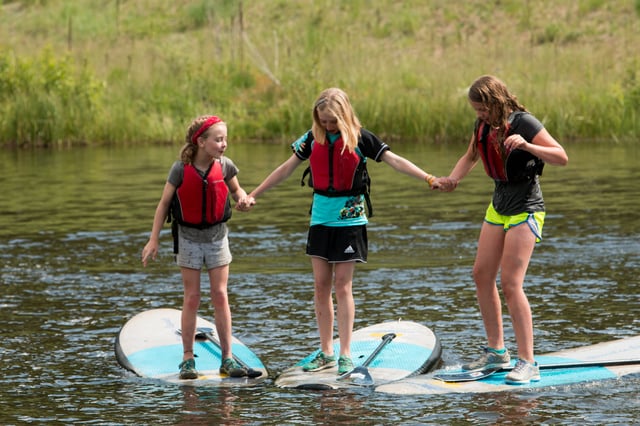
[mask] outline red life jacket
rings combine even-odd
[[[532,179],[537,175],[541,175],[544,165],[543,161],[526,151],[518,149],[510,150],[505,149],[504,157],[500,151],[500,147],[497,141],[498,131],[480,119],[476,129],[476,142],[487,175],[495,180],[505,182],[519,182]],[[511,124],[520,117],[521,113],[514,113],[506,125],[505,134],[505,138],[511,134]]]
[[[495,180],[503,181],[507,181],[505,166],[506,154],[504,160],[497,141],[497,129],[494,129],[484,121],[480,121],[476,131],[476,138],[477,144],[482,160],[486,174]],[[508,135],[508,124],[507,129],[504,135]]]
[[[183,225],[200,229],[209,227],[221,222],[227,221],[231,216],[231,206],[228,197],[229,191],[224,179],[220,161],[214,161],[205,174],[204,179],[193,165],[187,164],[184,167],[183,181],[176,190],[172,203],[171,212],[176,221]]]
[[[319,144],[314,142],[312,151],[309,159],[311,175],[310,186],[314,187],[314,192],[327,196],[340,196],[364,194],[367,190],[367,177],[365,161],[357,152],[349,152],[347,148],[342,152],[344,145],[343,138],[339,137],[334,143]]]

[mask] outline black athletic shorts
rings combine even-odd
[[[309,228],[306,250],[307,255],[323,258],[332,263],[346,262],[353,261],[366,263],[368,252],[368,245],[366,225],[339,227],[329,227],[322,225],[314,225]]]

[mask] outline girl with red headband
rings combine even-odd
[[[159,235],[165,220],[172,221],[172,231],[177,264],[180,266],[184,289],[181,323],[181,331],[184,353],[179,367],[181,379],[197,379],[193,349],[196,327],[197,312],[200,304],[200,281],[202,266],[206,267],[209,275],[211,302],[215,311],[215,323],[222,352],[222,362],[220,373],[235,377],[247,376],[247,371],[233,359],[231,345],[232,323],[227,291],[229,268],[232,258],[229,247],[227,221],[231,215],[230,195],[236,201],[247,197],[237,178],[238,169],[224,153],[227,147],[227,125],[218,116],[201,116],[194,120],[187,130],[186,142],[180,153],[180,160],[175,162],[171,169],[159,203],[156,209],[150,237],[142,252],[142,262],[145,267],[150,257],[155,260],[159,245]]]

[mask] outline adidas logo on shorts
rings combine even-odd
[[[355,251],[350,244],[344,251],[345,254],[350,254],[355,253]]]

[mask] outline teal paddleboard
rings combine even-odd
[[[507,371],[497,372],[486,378],[461,382],[447,382],[435,379],[434,375],[456,374],[462,372],[458,365],[449,366],[432,374],[418,376],[379,386],[375,391],[394,394],[436,394],[459,393],[480,393],[504,391],[515,391],[525,389],[570,385],[580,383],[616,379],[626,375],[640,373],[640,335],[636,336],[536,356],[536,360],[539,364],[541,380],[524,384],[513,385],[504,383]],[[560,364],[567,364],[566,368]]]
[[[430,371],[438,364],[441,354],[440,341],[433,331],[421,324],[409,321],[388,321],[353,331],[351,346],[351,354],[354,365],[358,370],[347,379],[338,377],[337,366],[314,372],[304,372],[302,366],[315,357],[320,350],[314,351],[291,367],[282,372],[276,379],[275,385],[282,388],[315,389],[334,389],[376,385],[393,381]],[[340,354],[339,338],[335,338],[334,353]]]
[[[150,378],[180,384],[196,386],[254,386],[268,378],[268,371],[257,355],[236,337],[232,335],[232,350],[235,358],[254,372],[258,377],[233,378],[219,373],[221,362],[221,353],[214,324],[200,317],[197,318],[196,327],[203,332],[198,334],[194,346],[194,352],[199,378],[192,380],[180,380],[178,366],[182,360],[183,349],[180,331],[180,323],[181,311],[176,309],[152,309],[138,314],[129,319],[118,332],[115,341],[115,355],[120,365],[141,377]],[[208,338],[204,332],[208,332]]]

